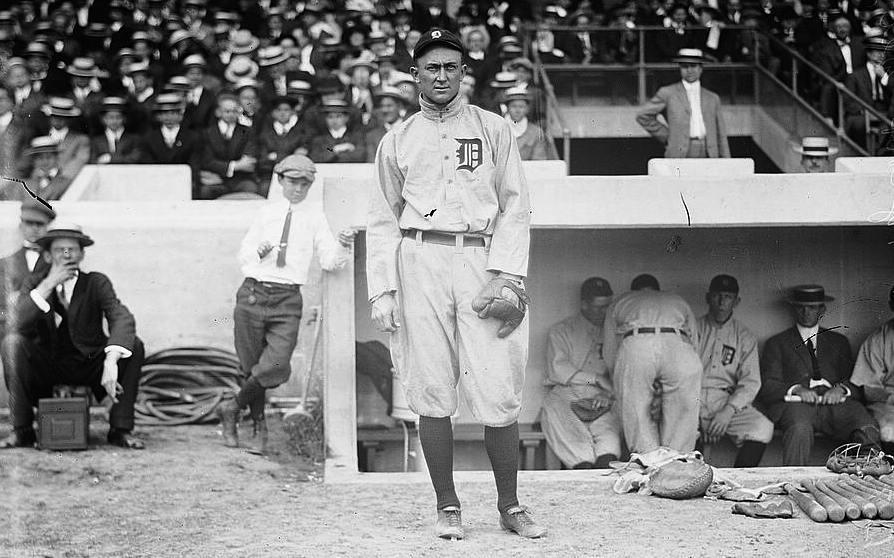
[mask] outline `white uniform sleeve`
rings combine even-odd
[[[495,184],[499,205],[499,212],[496,219],[488,260],[488,270],[509,273],[521,276],[527,276],[530,236],[530,226],[531,210],[528,190],[516,141],[506,121],[501,121],[494,132],[495,174]]]
[[[401,236],[399,218],[404,206],[404,200],[402,194],[404,177],[398,166],[396,148],[396,136],[390,132],[380,142],[375,161],[378,183],[371,194],[368,212],[366,241],[368,294],[371,300],[385,292],[396,292],[398,287],[397,266],[397,254]]]

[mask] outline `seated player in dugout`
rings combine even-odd
[[[612,302],[613,292],[607,280],[593,276],[582,283],[580,290],[580,306],[578,312],[551,327],[548,333],[546,383],[549,387],[541,412],[541,423],[548,445],[566,467],[576,469],[607,468],[610,462],[618,459],[621,453],[621,430],[619,413],[614,404],[614,391],[611,378],[602,355],[604,321],[607,308]]]
[[[701,441],[710,445],[727,435],[739,449],[734,467],[755,467],[759,465],[767,444],[771,441],[774,428],[772,422],[751,405],[761,386],[757,338],[745,325],[732,316],[740,301],[738,281],[733,276],[721,274],[711,280],[706,298],[708,313],[698,319],[698,351],[703,367],[700,419]]]
[[[869,410],[880,426],[881,444],[886,453],[894,453],[894,319],[890,319],[867,337],[859,350],[851,379],[851,383],[862,391]],[[888,306],[894,312],[894,286],[889,293]]]
[[[107,439],[110,444],[130,449],[143,449],[143,441],[131,434],[134,424],[134,410],[144,353],[143,345],[135,333],[135,320],[130,311],[120,302],[108,277],[98,272],[87,272],[80,269],[85,253],[84,248],[95,243],[78,225],[58,223],[36,242],[43,248],[42,257],[50,265],[31,275],[24,283],[14,311],[8,333],[0,346],[6,384],[9,391],[9,407],[13,433],[0,442],[0,448],[29,447],[36,442],[33,407],[40,398],[52,397],[55,384],[88,385],[99,400],[108,396],[113,404],[109,412],[109,430]],[[103,330],[103,318],[108,323],[108,337]]]

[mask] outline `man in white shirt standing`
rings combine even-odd
[[[654,137],[666,146],[665,158],[729,158],[730,154],[725,126],[720,109],[721,104],[719,96],[701,86],[700,79],[705,59],[700,49],[681,49],[674,61],[678,63],[682,80],[674,84],[662,87],[636,115],[637,122]],[[659,114],[664,117],[664,122],[658,119]]]
[[[261,454],[265,451],[267,431],[264,415],[265,392],[286,382],[291,374],[290,359],[296,345],[302,311],[301,285],[305,284],[314,250],[324,271],[334,271],[344,266],[351,257],[354,232],[348,228],[338,233],[337,241],[333,236],[326,218],[319,206],[303,203],[314,180],[316,170],[312,161],[303,155],[289,155],[273,168],[282,187],[284,201],[269,204],[260,211],[242,241],[238,257],[245,279],[237,292],[234,319],[235,346],[246,381],[234,398],[226,399],[218,406],[217,413],[222,423],[225,443],[228,447],[239,447],[237,424],[242,409],[250,407]]]

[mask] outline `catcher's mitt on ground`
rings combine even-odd
[[[836,473],[878,476],[894,473],[894,456],[888,455],[874,448],[864,448],[860,443],[850,443],[837,447],[830,455],[826,464],[827,468]]]
[[[522,285],[508,279],[496,277],[488,282],[472,302],[472,309],[478,313],[478,317],[482,319],[493,318],[500,320],[504,323],[496,333],[499,338],[505,338],[520,325],[525,315],[527,307],[530,302],[529,298]]]
[[[713,469],[701,459],[692,457],[687,457],[680,460],[674,460],[659,467],[651,476],[649,486],[651,492],[657,496],[674,499],[684,499],[700,497],[705,495],[706,491],[713,481]]]

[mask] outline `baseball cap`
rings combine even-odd
[[[724,274],[721,274],[714,277],[711,281],[709,287],[709,292],[726,292],[738,294],[739,292],[739,286],[737,280],[732,276]]]
[[[465,49],[461,40],[457,35],[447,30],[438,28],[432,28],[424,33],[417,42],[413,50],[413,61],[417,60],[424,52],[436,46],[442,46],[456,50],[465,55]]]
[[[614,294],[609,283],[606,279],[599,277],[591,277],[584,281],[581,287],[581,300],[591,300],[596,297],[610,297]]]
[[[631,283],[630,290],[635,291],[642,290],[648,288],[652,288],[656,290],[660,290],[659,282],[652,274],[642,274],[635,277]]]
[[[290,155],[278,163],[273,170],[275,174],[285,176],[291,178],[306,178],[313,180],[315,176],[316,170],[315,166],[312,160],[305,156],[301,155]]]

